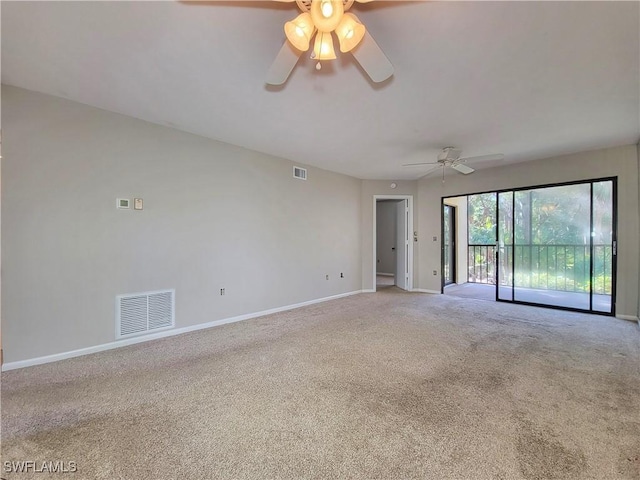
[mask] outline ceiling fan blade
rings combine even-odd
[[[401,166],[406,167],[420,166],[429,165],[436,165],[440,163],[438,162],[422,162],[418,163],[414,163],[404,164]]]
[[[468,166],[463,164],[456,163],[451,165],[451,167],[459,172],[464,174],[466,175],[474,172],[475,170],[472,168]]]
[[[378,83],[386,80],[392,76],[394,72],[394,67],[369,33],[366,31],[364,37],[360,43],[351,53],[360,65],[374,82]]]
[[[266,84],[277,86],[284,84],[287,80],[290,74],[297,63],[302,53],[296,49],[286,40],[284,44],[270,68],[267,74]]]
[[[466,162],[464,163],[471,161],[475,162],[486,161],[496,160],[497,161],[505,159],[503,154],[491,154],[489,155],[470,157],[461,158],[457,161],[462,162]]]
[[[436,166],[435,167],[431,167],[428,171],[418,178],[418,180],[422,179],[431,175],[435,172],[440,172],[440,170],[444,167]]]

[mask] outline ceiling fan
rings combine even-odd
[[[333,36],[337,36],[341,53],[350,52],[372,80],[377,83],[384,81],[393,75],[394,69],[391,63],[357,17],[348,11],[356,1],[360,3],[367,3],[373,0],[275,0],[282,2],[295,2],[302,13],[284,25],[284,29],[287,39],[269,70],[266,83],[275,86],[284,84],[303,53],[310,49],[312,38],[315,37],[311,58],[317,60],[316,69],[320,70],[322,61],[336,59]]]
[[[424,162],[405,164],[402,166],[409,167],[431,165],[442,167],[443,180],[444,182],[444,171],[447,166],[465,175],[473,173],[475,170],[466,164],[469,162],[494,161],[504,160],[504,154],[494,154],[471,157],[461,157],[462,153],[461,149],[453,147],[446,147],[438,154],[436,162]],[[435,170],[434,166],[425,176]]]

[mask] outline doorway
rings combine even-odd
[[[374,290],[395,286],[403,290],[412,291],[413,263],[413,250],[411,242],[413,225],[413,204],[411,196],[390,195],[386,196],[374,196],[373,235],[373,280]]]
[[[456,207],[451,205],[443,204],[443,233],[442,237],[443,259],[443,281],[445,286],[456,282]]]
[[[468,202],[467,195],[444,198],[442,205],[442,229],[441,234],[442,262],[441,269],[442,291],[449,294],[463,291],[469,280],[468,259],[468,236],[467,213]]]

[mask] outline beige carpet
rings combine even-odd
[[[78,473],[54,476],[71,479],[354,478],[372,479],[413,478],[563,478],[640,478],[640,330],[635,323],[609,318],[444,296],[404,293],[395,288],[372,294],[364,294],[275,315],[62,362],[2,374],[2,460],[77,461]],[[46,474],[19,475],[0,473],[3,478],[51,478]]]

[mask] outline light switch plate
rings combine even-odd
[[[134,209],[137,210],[143,210],[143,199],[141,198],[134,198]]]

